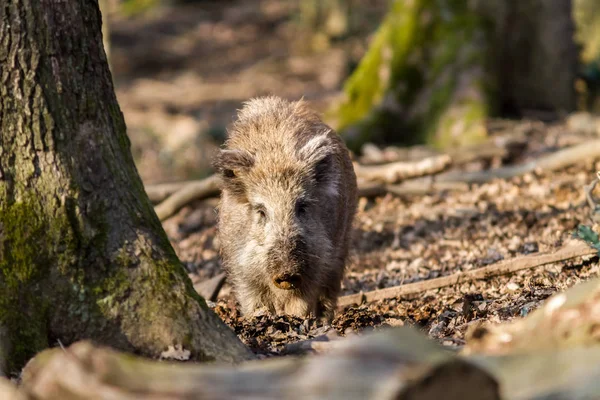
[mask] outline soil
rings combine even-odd
[[[117,94],[127,122],[138,167],[145,183],[192,178],[207,175],[210,157],[242,101],[253,96],[272,93],[291,98],[305,97],[322,110],[340,91],[348,66],[364,51],[372,25],[366,22],[362,34],[334,43],[324,52],[313,53],[295,49],[290,43],[294,33],[291,2],[259,1],[209,2],[163,10],[153,16],[133,19],[115,18],[112,24],[112,66],[117,86]],[[477,185],[464,192],[442,192],[424,196],[387,196],[360,200],[351,255],[343,285],[343,295],[430,279],[479,267],[526,254],[557,249],[580,223],[589,223],[589,210],[583,190],[600,168],[600,159],[553,172],[541,171],[516,178]],[[461,348],[468,328],[484,322],[498,322],[524,317],[555,293],[599,274],[600,264],[597,256],[588,260],[576,260],[530,269],[509,275],[340,310],[330,327],[311,320],[264,315],[253,318],[241,318],[227,283],[212,307],[252,350],[264,357],[284,354],[288,343],[334,333],[343,336],[391,326],[412,325],[449,348]],[[210,278],[221,272],[218,256],[215,201],[194,203],[163,223],[166,232],[194,282]],[[520,131],[528,137],[526,148],[512,158],[475,162],[463,167],[470,170],[523,162],[599,135],[597,127],[575,123],[572,116],[549,123],[533,119],[490,121],[490,126],[502,126],[491,135]],[[383,13],[382,2],[366,1],[372,18]]]

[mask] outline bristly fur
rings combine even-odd
[[[244,314],[250,314],[261,309],[280,314],[325,316],[331,318],[335,309],[347,256],[352,223],[357,203],[356,178],[347,148],[337,134],[328,126],[303,101],[291,102],[272,96],[249,100],[239,112],[237,121],[231,126],[225,147],[215,158],[214,164],[223,181],[218,227],[220,237],[222,261]],[[284,290],[274,284],[274,276],[300,275],[301,282],[290,290]]]

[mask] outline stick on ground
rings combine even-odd
[[[187,204],[193,201],[215,196],[219,193],[219,188],[218,183],[219,179],[217,175],[213,175],[203,180],[193,182],[183,187],[171,195],[165,200],[155,207],[155,211],[160,220],[163,221],[174,214]]]
[[[373,182],[380,182],[392,184],[411,178],[427,175],[435,174],[447,168],[451,163],[451,158],[447,155],[440,155],[438,156],[428,157],[415,162],[395,162],[387,164],[370,166],[362,166],[356,163],[354,165],[357,177],[360,179]]]
[[[579,257],[597,254],[596,250],[581,242],[570,242],[554,252],[529,255],[502,261],[498,263],[485,267],[457,273],[442,277],[368,292],[349,295],[340,297],[338,301],[338,307],[343,307],[364,302],[370,302],[419,293],[426,291],[491,277],[506,274],[525,269],[532,268]]]

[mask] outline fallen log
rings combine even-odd
[[[421,281],[373,291],[343,296],[338,299],[338,307],[342,308],[347,306],[397,297],[419,293],[444,287],[510,273],[520,270],[532,268],[570,259],[578,257],[596,255],[598,251],[579,241],[571,241],[554,252],[528,255],[507,260],[485,267],[456,273],[443,277]]]
[[[53,349],[42,352],[31,361],[24,370],[21,390],[30,399],[43,400],[66,399],[109,399],[114,400],[150,398],[155,399],[311,399],[331,398],[340,399],[469,399],[499,399],[499,385],[488,373],[451,353],[412,329],[392,329],[376,334],[341,341],[328,354],[302,358],[290,357],[249,362],[236,366],[179,364],[146,360],[103,348],[95,347],[88,342],[79,342],[66,349]]]
[[[577,285],[562,293],[556,294],[545,301],[542,307],[534,311],[525,318],[506,324],[495,325],[485,324],[475,326],[468,331],[467,338],[467,344],[464,348],[464,354],[470,354],[484,352],[490,354],[505,354],[517,352],[530,352],[538,350],[566,348],[581,346],[597,346],[600,336],[600,279],[596,278]]]
[[[14,385],[7,379],[0,377],[0,399],[5,400],[26,400],[29,398],[25,394],[18,390],[16,386]]]
[[[500,385],[503,399],[522,400],[597,399],[600,392],[600,346],[579,346],[578,347],[558,349],[551,348],[526,350],[499,356],[484,354],[475,354],[465,357],[470,361],[478,365],[497,379]],[[546,332],[538,332],[536,337],[543,336]]]
[[[481,353],[468,355],[449,352],[409,327],[400,327],[349,339],[339,339],[326,354],[304,357],[288,357],[246,362],[235,367],[231,366],[152,361],[94,346],[88,342],[76,343],[65,349],[51,349],[38,354],[26,367],[22,375],[22,383],[18,390],[6,380],[0,380],[0,398],[10,400],[106,399],[117,400],[150,399],[317,399],[324,398],[347,399],[468,399],[526,399],[547,400],[560,398],[579,399],[596,398],[600,390],[600,346],[580,346],[556,349],[548,346],[538,350],[517,351],[498,356]],[[547,331],[536,334],[536,339]]]

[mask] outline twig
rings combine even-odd
[[[189,184],[178,190],[157,206],[155,208],[156,213],[161,221],[162,221],[176,213],[180,209],[192,201],[201,199],[217,195],[219,192],[218,180],[219,181],[217,174],[200,181],[196,181]]]
[[[345,307],[354,304],[359,304],[364,301],[369,302],[413,294],[458,284],[510,273],[524,269],[528,269],[574,258],[598,254],[596,250],[584,243],[576,242],[571,242],[554,252],[530,255],[507,260],[485,267],[457,273],[447,276],[363,293],[354,294],[340,297],[338,301],[338,307]]]

